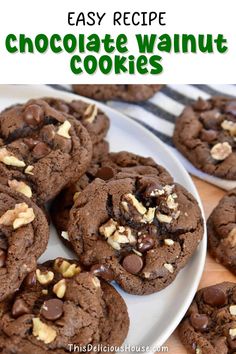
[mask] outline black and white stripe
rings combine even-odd
[[[232,181],[227,181],[207,175],[198,170],[182,157],[174,148],[172,138],[176,119],[181,113],[185,106],[190,104],[200,97],[206,99],[216,95],[225,95],[231,97],[236,97],[236,85],[193,85],[187,84],[183,85],[171,84],[163,87],[160,92],[156,93],[155,95],[145,102],[139,103],[131,103],[116,101],[109,101],[105,103],[115,109],[125,114],[134,119],[144,126],[169,146],[185,166],[188,171],[197,176],[221,187],[222,188],[228,189],[236,187],[236,182]],[[71,87],[68,85],[50,85],[57,89],[71,91]]]

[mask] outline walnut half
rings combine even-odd
[[[19,203],[21,204],[16,204],[14,209],[6,211],[0,218],[0,225],[10,226],[12,225],[14,230],[24,225],[26,225],[30,223],[35,219],[35,215],[33,209],[29,207],[26,203]]]

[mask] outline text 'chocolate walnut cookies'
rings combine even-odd
[[[87,131],[83,126],[71,116],[60,112],[52,108],[44,100],[30,100],[26,104],[13,106],[12,108],[7,109],[0,114],[0,182],[24,194],[29,198],[33,195],[40,204],[44,203],[52,199],[64,186],[80,177],[85,171],[91,161],[92,149],[91,141]]]
[[[105,154],[99,157],[93,158],[91,165],[86,172],[78,181],[62,191],[55,199],[52,205],[51,213],[52,219],[55,225],[59,235],[68,241],[67,228],[68,230],[69,213],[76,199],[81,191],[96,178],[99,178],[106,181],[115,177],[119,173],[126,175],[136,174],[143,175],[153,175],[158,177],[167,183],[172,183],[173,179],[169,174],[162,166],[157,164],[152,158],[143,157],[124,151],[121,152]]]
[[[17,290],[28,273],[35,269],[37,260],[45,250],[47,245],[49,234],[49,229],[47,221],[43,213],[32,201],[21,194],[14,191],[9,188],[0,185],[0,285],[0,301],[10,295]]]
[[[213,211],[209,218],[207,223],[208,231],[208,248],[212,256],[217,260],[224,265],[236,275],[236,189],[229,192],[221,199],[219,203]]]
[[[198,354],[222,354],[235,353],[236,349],[236,283],[227,282],[204,288],[198,291],[183,321],[179,326],[179,334],[182,341],[189,353]]]
[[[85,346],[89,344],[95,347],[99,345],[121,346],[127,334],[129,326],[129,319],[126,306],[123,300],[114,288],[99,279],[91,273],[82,271],[79,265],[75,261],[58,258],[54,261],[50,261],[38,267],[36,271],[29,274],[18,292],[0,304],[0,349],[1,353],[43,354],[47,352],[61,354],[71,352],[70,345]],[[103,353],[100,351],[92,350],[91,353]]]
[[[109,128],[109,119],[104,112],[97,108],[97,106],[93,104],[89,104],[83,101],[79,100],[74,100],[70,102],[65,101],[61,99],[52,98],[46,97],[48,98],[43,98],[50,106],[60,111],[71,115],[85,126],[89,133],[93,144],[99,143],[106,135]]]
[[[80,95],[89,97],[94,99],[103,101],[115,99],[120,100],[134,102],[144,101],[152,97],[155,93],[159,91],[163,85],[72,85],[73,91]]]
[[[186,107],[181,115],[177,120],[173,139],[176,146],[196,167],[205,172],[221,178],[232,180],[236,180],[236,100],[223,97],[215,97],[208,100],[199,99],[196,103],[192,104],[192,106]]]
[[[188,260],[193,254],[203,235],[203,225],[200,210],[196,201],[183,187],[175,183],[167,184],[156,176],[147,176],[133,175],[125,178],[121,173],[109,181],[97,179],[87,187],[84,191],[80,193],[70,213],[68,233],[70,242],[84,265],[89,266],[95,266],[98,273],[99,266],[102,270],[107,269],[113,274],[113,278],[126,291],[133,294],[149,294],[163,289],[173,281],[181,268],[183,268]]]

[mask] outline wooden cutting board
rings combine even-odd
[[[200,283],[199,288],[225,281],[235,281],[236,277],[232,274],[225,268],[216,262],[208,255],[206,260],[205,269]],[[202,201],[205,213],[206,218],[207,218],[215,206],[225,193],[226,192],[208,183],[193,177],[193,180],[197,188]],[[175,354],[188,354],[184,347],[181,343],[179,339],[177,329],[165,344],[169,349],[168,353]]]

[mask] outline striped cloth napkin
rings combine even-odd
[[[162,89],[146,102],[136,103],[129,103],[117,101],[109,101],[105,103],[113,108],[134,119],[151,131],[167,145],[186,168],[189,173],[217,186],[223,189],[228,190],[236,187],[236,181],[230,181],[214,177],[203,172],[197,169],[175,149],[172,141],[172,137],[174,129],[175,120],[180,114],[185,106],[191,103],[199,97],[207,99],[215,95],[223,95],[231,97],[236,97],[236,85],[165,85]],[[71,90],[70,86],[57,87],[53,87],[62,89]]]

